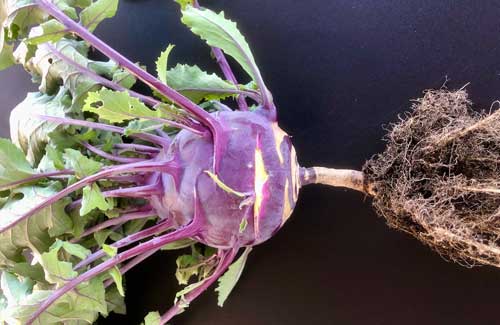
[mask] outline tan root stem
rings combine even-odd
[[[302,185],[313,184],[321,184],[336,187],[342,187],[351,189],[362,192],[369,195],[375,195],[370,185],[365,182],[364,174],[360,171],[344,169],[336,169],[321,167],[312,167],[310,168],[301,168],[301,181]]]

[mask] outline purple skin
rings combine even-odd
[[[178,160],[183,174],[178,185],[170,174],[163,174],[164,195],[154,196],[151,203],[162,218],[172,217],[176,226],[187,224],[191,221],[194,209],[193,187],[195,188],[206,218],[206,223],[201,227],[200,232],[195,238],[199,241],[210,246],[224,249],[258,244],[270,238],[284,223],[289,217],[296,202],[299,188],[299,168],[290,139],[277,125],[259,112],[220,112],[215,114],[216,120],[223,126],[229,140],[219,165],[218,177],[226,185],[232,189],[243,194],[238,196],[221,188],[205,171],[210,171],[213,158],[213,144],[211,139],[197,136],[187,131],[181,131],[175,138],[166,155],[168,160]],[[240,226],[246,219],[247,226],[240,233]],[[259,152],[263,160],[263,166],[258,163]],[[261,177],[262,185],[256,184]]]
[[[159,217],[159,223],[112,244],[118,248],[123,248],[142,240],[146,241],[122,251],[112,258],[92,266],[97,261],[105,255],[102,251],[96,251],[74,268],[79,269],[85,268],[85,272],[70,280],[45,300],[26,323],[31,324],[62,295],[74,289],[80,284],[129,260],[122,268],[123,273],[165,245],[178,240],[192,238],[207,245],[218,248],[217,259],[218,265],[213,274],[204,280],[203,284],[185,296],[184,303],[195,299],[225,272],[236,256],[241,247],[257,245],[272,237],[288,219],[296,202],[300,185],[299,168],[290,139],[276,124],[276,111],[270,95],[260,76],[258,81],[262,105],[255,113],[248,110],[244,93],[239,92],[237,101],[240,111],[227,111],[210,114],[127,59],[68,17],[48,0],[35,0],[38,6],[65,25],[68,30],[76,34],[145,83],[176,103],[191,115],[182,122],[164,121],[182,128],[173,140],[161,133],[157,135],[141,133],[132,136],[150,142],[151,146],[129,147],[148,153],[144,159],[126,159],[117,152],[110,154],[84,143],[86,149],[118,164],[106,168],[94,175],[82,179],[49,198],[0,230],[5,231],[73,192],[97,181],[135,175],[141,177],[129,177],[135,181],[132,186],[106,195],[124,197],[136,197],[139,190],[142,197],[150,201],[152,209],[119,217],[117,221],[150,216],[155,212]],[[123,128],[103,124],[71,119],[40,116],[41,119],[120,133],[124,132]],[[79,73],[85,74],[111,89],[124,90],[117,85],[76,64],[48,45],[55,55],[73,65]],[[233,83],[237,83],[221,50],[213,49],[224,75]],[[165,323],[181,311],[180,303],[175,305],[162,316],[161,323]],[[131,91],[131,95],[150,105],[156,104],[156,100]],[[60,173],[39,175],[24,181],[29,182],[39,178],[71,174],[71,169]],[[98,229],[115,225],[110,223],[94,226]],[[94,229],[89,229],[84,235],[91,234]]]

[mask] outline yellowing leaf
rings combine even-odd
[[[98,114],[101,119],[107,120],[112,123],[119,123],[137,118],[156,118],[160,116],[159,111],[154,111],[150,109],[138,99],[130,96],[127,91],[119,92],[104,88],[99,91],[89,93],[84,105],[83,110]]]
[[[192,5],[193,1],[194,0],[173,0],[176,2],[181,6],[181,9],[183,9],[187,7],[185,6]]]
[[[160,325],[161,323],[161,317],[159,313],[160,312],[151,312],[149,313],[148,313],[144,320],[144,325]]]
[[[220,188],[226,192],[237,196],[243,198],[247,196],[246,194],[235,190],[230,187],[221,181],[219,177],[215,174],[207,170],[203,171],[212,178],[212,179]]]
[[[113,257],[116,256],[118,252],[118,248],[116,247],[105,244],[102,245],[102,249],[109,257]]]

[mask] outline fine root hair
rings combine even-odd
[[[363,171],[375,190],[374,205],[378,213],[384,217],[390,226],[410,234],[431,247],[444,257],[466,266],[484,264],[500,267],[500,114],[499,103],[495,102],[488,111],[474,111],[466,91],[435,90],[425,92],[423,98],[414,101],[411,111],[400,118],[399,122],[392,125],[386,138],[387,146],[384,152],[375,156],[365,164]]]

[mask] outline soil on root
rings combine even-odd
[[[416,100],[411,111],[394,124],[386,137],[387,147],[383,153],[375,156],[365,164],[363,171],[376,192],[373,203],[379,214],[386,218],[389,225],[414,236],[434,249],[444,257],[468,266],[486,264],[500,267],[500,109],[494,109],[499,103],[495,103],[488,112],[477,112],[472,109],[466,91],[426,91],[423,98]]]

